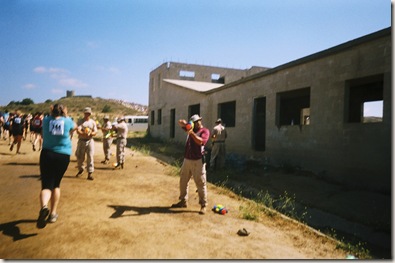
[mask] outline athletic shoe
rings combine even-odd
[[[79,171],[76,175],[76,177],[79,177],[83,174],[84,170],[79,170]]]
[[[39,213],[39,216],[37,220],[37,228],[41,228],[40,229],[45,227],[47,222],[46,221],[50,211],[49,210],[47,206],[43,206],[45,207],[42,207]]]
[[[49,219],[48,217],[48,222],[51,223],[55,223],[56,222],[58,218],[58,214],[50,214]]]
[[[202,215],[206,213],[206,206],[201,206],[201,208],[199,212],[199,214],[203,214]]]
[[[119,169],[123,169],[124,165],[123,167],[123,163],[116,163],[114,166],[113,170],[114,168],[114,170]]]
[[[90,180],[94,180],[93,175],[92,177],[92,173],[88,173],[88,175],[87,179]]]
[[[171,205],[173,206],[170,207],[175,208],[186,208],[187,206],[187,205],[186,201],[181,201],[179,202]]]
[[[109,162],[109,160],[104,160],[100,162],[103,164],[108,164]]]

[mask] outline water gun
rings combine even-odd
[[[214,206],[212,210],[213,211],[220,214],[225,215],[227,212],[228,214],[228,209],[222,205],[220,204],[218,204]]]
[[[194,123],[191,121],[187,122],[187,124],[185,125],[185,129],[188,131],[194,128]]]
[[[106,139],[110,137],[112,137],[112,131],[108,131],[105,136]]]

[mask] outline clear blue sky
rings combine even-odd
[[[379,30],[391,26],[391,2],[387,0],[198,0],[0,0],[0,105],[6,105],[11,101],[20,101],[28,97],[37,103],[66,96],[66,90],[75,90],[76,95],[90,95],[97,97],[118,99],[148,105],[149,72],[167,61],[190,63],[244,69],[254,66],[275,67]]]

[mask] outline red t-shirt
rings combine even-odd
[[[197,160],[202,158],[204,149],[204,146],[208,140],[210,135],[210,133],[208,129],[203,127],[196,132],[197,135],[202,138],[202,145],[197,144],[191,137],[192,136],[188,136],[186,143],[185,149],[184,158],[191,160]]]

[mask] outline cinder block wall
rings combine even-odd
[[[210,94],[210,100],[213,105],[224,102],[236,100],[237,115],[235,127],[229,127],[227,145],[229,152],[241,153],[254,158],[267,158],[273,165],[285,165],[298,166],[303,169],[310,170],[330,180],[356,187],[390,191],[391,184],[391,41],[389,36],[371,42],[363,43],[325,57],[311,60],[271,72],[265,72],[262,76]],[[345,119],[346,100],[345,96],[346,84],[348,80],[378,75],[383,74],[384,86],[384,99],[383,122],[375,123],[348,123]],[[276,123],[276,93],[288,91],[310,87],[310,125],[284,125],[279,127]],[[253,98],[266,97],[266,150],[262,152],[254,151],[252,143]],[[216,112],[212,112],[212,119],[215,118]]]
[[[159,86],[155,84],[155,78],[179,79],[179,69],[200,72],[194,76],[196,80],[204,81],[214,73],[211,67],[193,65],[189,67],[178,63],[163,64],[150,74],[150,89],[149,104],[150,110],[162,109],[162,125],[149,126],[153,137],[169,138],[170,109],[176,109],[176,121],[180,118],[188,118],[188,106],[199,103],[204,125],[211,129],[218,115],[217,108],[219,103],[236,101],[236,126],[228,128],[227,151],[245,155],[250,158],[265,159],[274,165],[290,165],[313,171],[319,176],[357,188],[365,188],[383,191],[391,191],[391,127],[392,123],[391,108],[391,35],[387,33],[374,38],[370,37],[324,51],[278,67],[252,75],[246,74],[241,80],[242,70],[234,81],[212,92],[201,93],[189,90],[164,82]],[[382,123],[350,123],[346,120],[347,100],[346,91],[348,81],[377,75],[382,76],[384,105]],[[278,114],[277,103],[278,93],[303,88],[310,88],[310,125],[278,125],[276,118]],[[264,151],[254,151],[252,143],[254,98],[266,97],[266,147]],[[185,133],[176,126],[175,141],[185,142]],[[218,70],[216,74],[227,74]]]

